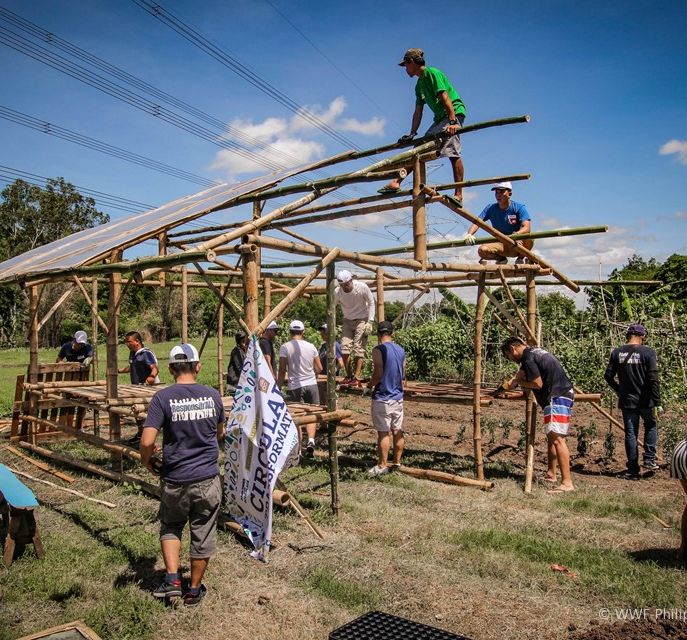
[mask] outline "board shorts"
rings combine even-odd
[[[687,439],[686,439],[677,444],[671,457],[670,472],[670,477],[681,480],[687,480]]]
[[[459,133],[447,138],[441,148],[438,152],[438,156],[452,158],[461,158],[462,146]],[[448,117],[431,125],[427,130],[423,136],[435,135],[444,131],[449,124]],[[457,114],[456,118],[461,125],[463,124],[465,117],[463,114]]]
[[[220,508],[222,493],[220,475],[211,478],[186,485],[177,485],[161,481],[161,495],[158,515],[160,520],[160,540],[180,539],[186,523],[189,522],[191,540],[190,558],[208,558],[216,553],[217,528],[216,523]]]
[[[385,401],[373,399],[371,405],[371,415],[374,428],[379,432],[385,433],[391,431],[396,432],[403,431],[403,423],[404,413],[403,400],[391,400]]]
[[[545,434],[554,433],[564,436],[568,434],[573,411],[574,399],[574,394],[571,390],[568,394],[550,398],[549,404],[543,408],[544,416],[544,428]]]

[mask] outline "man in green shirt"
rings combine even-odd
[[[455,182],[463,182],[464,170],[461,154],[461,143],[458,133],[466,115],[466,109],[462,99],[443,72],[436,68],[426,66],[422,49],[412,48],[407,50],[399,66],[403,66],[408,76],[418,78],[415,89],[416,98],[415,109],[413,114],[410,134],[400,137],[399,143],[410,142],[416,135],[422,119],[424,105],[428,104],[434,115],[433,125],[425,132],[425,136],[445,132],[449,133],[437,155],[448,157],[452,167]],[[378,191],[384,194],[392,193],[400,190],[401,179],[396,179]],[[462,203],[462,188],[455,188],[455,197]]]

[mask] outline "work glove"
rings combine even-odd
[[[399,144],[406,144],[412,141],[416,135],[416,134],[412,133],[410,134],[406,134],[400,137],[397,142]]]
[[[499,387],[491,394],[495,396],[501,394],[512,389],[514,385],[513,384],[511,379],[507,379],[501,383]]]
[[[469,233],[466,233],[462,239],[467,245],[474,245],[475,243],[475,236]]]
[[[658,419],[659,416],[664,413],[664,409],[662,406],[658,405],[658,406],[653,407],[653,415],[654,419]]]
[[[92,357],[86,357],[81,364],[81,368],[84,369],[88,369],[92,361]]]
[[[363,330],[364,334],[364,335],[368,336],[372,334],[373,330],[373,326],[372,322],[368,321],[369,322],[366,322]]]

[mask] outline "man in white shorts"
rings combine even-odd
[[[341,344],[342,358],[347,373],[342,385],[354,388],[363,388],[360,380],[368,337],[372,332],[375,313],[375,299],[369,287],[363,282],[355,280],[350,272],[344,269],[337,274],[338,285],[335,290],[335,298],[337,303],[341,304],[343,315],[343,332]],[[350,358],[352,352],[355,364],[353,368]]]
[[[372,420],[378,436],[378,464],[368,471],[372,475],[383,475],[400,466],[404,445],[403,420],[404,415],[403,407],[405,368],[405,352],[393,339],[393,324],[387,320],[378,323],[377,334],[379,344],[372,349],[373,373],[367,388],[372,390],[371,412]],[[390,445],[390,431],[393,436],[393,462],[389,465],[388,460]]]
[[[311,343],[304,339],[304,323],[299,320],[295,320],[290,323],[291,340],[282,345],[279,352],[279,363],[278,384],[281,388],[285,382],[287,370],[288,370],[288,385],[287,400],[311,404],[320,404],[316,375],[323,371],[317,348]],[[306,450],[306,456],[314,457],[316,427],[316,423],[307,423],[306,428],[308,439]]]
[[[543,410],[545,431],[547,438],[548,469],[544,480],[553,484],[557,483],[557,466],[561,470],[561,484],[547,492],[551,494],[560,494],[574,491],[570,470],[570,456],[565,437],[568,433],[574,401],[573,385],[559,361],[552,355],[541,348],[528,346],[524,341],[516,337],[510,337],[503,342],[501,349],[506,358],[520,365],[518,372],[511,380],[504,382],[498,391],[505,391],[518,386],[532,390],[537,402]]]

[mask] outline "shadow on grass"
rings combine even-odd
[[[678,559],[678,549],[654,548],[648,548],[630,552],[626,554],[637,562],[657,565],[663,568],[685,569],[685,565],[682,561]]]

